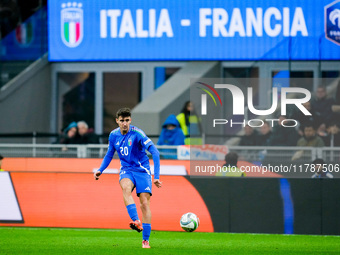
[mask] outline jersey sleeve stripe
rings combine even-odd
[[[133,127],[132,130],[133,131],[139,133],[141,135],[142,135],[143,138],[147,136],[145,134],[142,130],[135,128],[137,127]]]

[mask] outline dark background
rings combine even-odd
[[[285,233],[284,206],[283,200],[280,189],[280,179],[260,178],[210,178],[188,177],[188,179],[198,191],[204,200],[211,215],[215,232],[252,233],[276,233],[280,234]],[[290,186],[290,195],[293,206],[293,234],[299,234],[332,235],[340,235],[340,179],[287,179]]]

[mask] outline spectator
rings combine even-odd
[[[329,173],[324,160],[319,158],[313,161],[312,164],[315,170],[315,172],[312,176],[311,178],[333,178],[333,175],[330,173]]]
[[[84,121],[80,121],[77,123],[78,133],[75,138],[75,144],[99,144],[99,140],[98,136],[94,133],[93,134],[93,130],[89,130],[88,124]]]
[[[216,176],[220,176],[237,177],[245,177],[246,175],[246,173],[241,171],[237,166],[238,160],[238,154],[235,152],[230,152],[225,155],[225,163],[222,168],[220,173],[219,170],[216,174]]]
[[[172,114],[168,116],[168,117],[165,121],[162,126],[162,129],[157,145],[184,145],[185,137],[181,128],[180,127],[179,123],[176,118],[176,116]],[[161,149],[160,147],[159,151],[162,158],[171,159],[177,159],[177,152],[175,148],[173,149]]]
[[[340,130],[338,122],[334,120],[335,121],[330,122],[327,126],[327,134],[328,134],[325,138],[324,136],[325,145],[328,146],[334,147],[335,146],[340,146]]]
[[[4,158],[1,154],[0,156],[0,172],[5,170],[2,169],[2,161]]]
[[[162,130],[157,144],[160,145],[184,145],[185,136],[184,135],[182,129],[181,129],[178,121],[177,120],[175,115],[172,114],[168,116],[168,117],[165,121],[162,126]]]
[[[184,106],[180,114],[179,113],[176,117],[185,136],[186,136],[185,140],[185,144],[189,145],[189,144],[193,145],[194,144],[198,145],[203,143],[202,142],[201,135],[201,125],[200,120],[194,108],[194,104],[190,101],[187,101]],[[196,136],[194,137],[188,137],[190,136]]]
[[[311,123],[307,124],[306,125],[303,130],[304,130],[304,136],[298,140],[297,145],[299,147],[323,147],[324,145],[324,143],[322,139],[318,136],[317,136],[315,128],[313,124]],[[292,160],[297,160],[301,158],[303,154],[303,150],[299,150],[301,151],[298,151],[293,155]]]
[[[257,145],[260,146],[264,146],[268,145],[272,134],[271,128],[268,122],[264,121],[264,123],[260,128],[260,135],[259,133],[258,138]]]
[[[316,131],[317,135],[323,139],[328,135],[327,131],[327,127],[325,123],[322,123],[317,129]]]
[[[313,122],[311,123],[316,123],[315,116],[315,114],[311,106],[311,102],[307,102],[302,104],[312,115],[304,115],[304,114],[300,109],[296,108],[291,117],[293,119],[297,120],[299,123],[299,127],[298,132],[300,136],[303,136],[303,130],[302,128],[308,123]]]
[[[268,145],[273,146],[295,146],[298,138],[297,130],[293,127],[284,127],[282,124],[285,119],[286,121],[286,116],[281,115],[280,117],[279,115],[279,120],[276,124],[273,129],[272,134],[269,140]],[[286,126],[290,126],[290,124],[286,122],[285,123]]]
[[[74,144],[75,142],[75,138],[77,134],[77,124],[76,122],[72,122],[64,129],[64,133],[63,136],[60,140],[60,144]]]
[[[244,146],[256,146],[258,141],[258,135],[257,131],[252,128],[251,126],[247,125],[244,128],[244,134],[241,138],[239,145]]]
[[[318,128],[321,124],[325,124],[332,120],[333,115],[332,106],[336,102],[331,98],[327,98],[326,88],[324,87],[319,87],[316,92],[316,96],[315,97],[311,102],[311,106],[315,114],[316,123]]]
[[[308,124],[306,124],[303,130],[304,130],[304,136],[298,140],[297,145],[297,146],[302,147],[323,147],[324,145],[324,143],[322,139],[318,136],[317,136],[315,128],[312,122]]]

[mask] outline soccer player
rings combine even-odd
[[[150,198],[152,194],[152,180],[149,163],[149,159],[145,151],[147,149],[152,155],[154,163],[154,183],[158,189],[163,185],[159,179],[160,167],[160,159],[158,150],[150,139],[145,135],[143,131],[132,125],[130,125],[131,121],[131,113],[129,108],[122,108],[117,111],[116,116],[116,121],[119,127],[111,132],[109,136],[109,146],[106,154],[98,171],[94,174],[95,180],[98,180],[103,171],[107,168],[111,161],[115,151],[117,151],[121,164],[119,182],[122,189],[124,202],[131,220],[130,224],[130,228],[139,232],[143,231],[143,235],[142,248],[150,248],[149,241],[151,230],[151,221]],[[142,223],[139,219],[134,201],[132,195],[133,188],[136,188],[136,193],[140,200],[140,206],[143,214]]]

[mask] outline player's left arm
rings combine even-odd
[[[109,140],[108,150],[104,158],[100,167],[94,174],[95,181],[96,180],[98,180],[103,171],[107,168],[112,160],[113,156],[115,152],[115,149],[113,145],[114,143],[110,140],[112,140],[112,137],[110,133]]]
[[[162,182],[158,179],[160,179],[160,154],[158,150],[154,144],[152,144],[148,147],[148,151],[152,154],[152,156],[154,163],[154,179],[153,183],[159,188],[162,186]]]
[[[142,130],[140,133],[141,134],[139,137],[139,142],[142,147],[147,150],[152,154],[153,162],[154,160],[154,179],[153,183],[159,188],[162,186],[162,182],[159,180],[160,176],[160,154],[158,150],[151,140],[151,139],[146,136]]]

